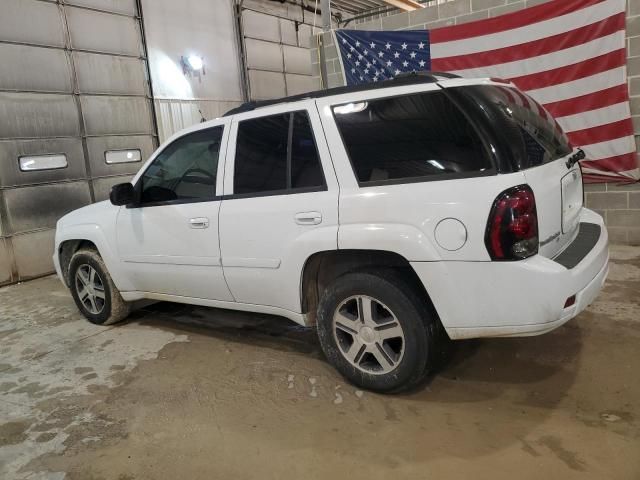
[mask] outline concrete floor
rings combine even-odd
[[[0,478],[109,480],[154,479],[317,479],[338,478],[503,479],[640,479],[640,248],[613,247],[610,278],[604,292],[588,310],[562,328],[541,337],[457,342],[447,365],[425,388],[409,395],[385,396],[360,391],[344,382],[324,360],[312,330],[301,329],[280,318],[160,303],[135,313],[130,321],[114,327],[96,327],[81,319],[69,295],[56,278],[50,277],[0,289]]]

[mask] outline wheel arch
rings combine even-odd
[[[388,268],[399,272],[407,282],[426,302],[437,318],[437,313],[427,289],[407,259],[398,253],[386,250],[348,249],[343,250],[332,250],[317,252],[309,256],[304,264],[301,276],[300,289],[301,308],[307,319],[307,323],[311,325],[316,324],[316,309],[323,290],[335,279],[347,273],[353,272]]]

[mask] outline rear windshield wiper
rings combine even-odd
[[[566,161],[566,165],[568,169],[570,169],[579,161],[585,158],[586,156],[585,152],[581,149],[577,149],[579,150],[574,154]]]

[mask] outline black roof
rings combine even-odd
[[[437,72],[423,71],[421,72],[412,72],[399,75],[392,79],[383,81],[378,83],[372,83],[349,86],[345,86],[309,92],[277,99],[247,102],[226,112],[223,116],[228,116],[240,113],[251,111],[261,107],[291,102],[308,99],[319,98],[347,93],[356,92],[423,83],[433,83],[442,80],[442,78],[460,78],[460,76],[445,72]]]

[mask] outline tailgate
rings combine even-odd
[[[576,235],[578,230],[580,211],[583,205],[583,189],[581,172],[577,163],[569,170],[566,165],[567,157],[563,158],[532,168],[523,171],[527,182],[534,192],[537,210],[539,233],[539,253],[546,257],[551,258],[557,255]]]

